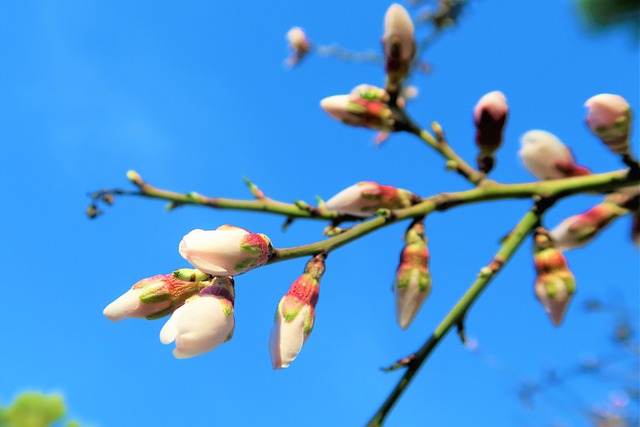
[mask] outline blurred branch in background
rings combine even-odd
[[[637,41],[640,36],[640,1],[636,0],[578,0],[578,6],[583,16],[591,27],[596,30],[603,30],[618,26],[626,27],[633,32]]]
[[[14,402],[8,406],[4,407],[0,406],[0,427],[50,427],[54,426],[61,427],[81,427],[80,423],[72,420],[64,420],[67,410],[62,395],[55,393],[47,395],[39,392],[24,392],[15,398]]]

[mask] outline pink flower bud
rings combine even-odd
[[[575,291],[575,280],[573,275],[569,269],[564,255],[556,248],[547,230],[539,228],[534,236],[534,263],[537,274],[535,285],[535,294],[539,300],[543,305],[554,325],[558,327],[561,323],[569,303]]]
[[[331,117],[344,123],[353,126],[364,127],[385,132],[390,132],[394,130],[395,121],[392,116],[392,113],[388,105],[389,97],[385,90],[374,86],[366,85],[360,85],[353,89],[352,93],[348,95],[337,95],[326,98],[321,101],[321,106]]]
[[[429,253],[427,247],[427,240],[425,236],[425,229],[422,222],[415,222],[407,231],[404,238],[406,244],[401,253],[399,266],[396,273],[396,278],[393,285],[393,290],[395,294],[397,321],[402,329],[406,329],[411,323],[431,291],[431,275],[429,271]]]
[[[386,12],[384,23],[384,33],[382,38],[382,42],[385,55],[388,81],[387,85],[390,90],[397,91],[399,84],[405,79],[409,72],[411,64],[415,56],[416,50],[416,45],[414,37],[414,26],[411,17],[405,8],[398,4],[392,4]]]
[[[133,285],[132,289],[128,291],[106,307],[103,312],[104,316],[113,321],[119,321],[125,318],[155,318],[164,316],[180,305],[188,298],[201,290],[204,286],[203,282],[179,280],[170,274],[148,277]]]
[[[613,201],[609,200],[603,202],[595,206],[583,213],[569,217],[562,222],[550,232],[558,250],[563,251],[580,247],[585,245],[617,218],[628,213],[628,209],[623,208]]]
[[[487,173],[492,169],[494,164],[493,155],[496,150],[501,146],[503,138],[503,131],[508,113],[508,108],[504,94],[499,91],[494,91],[484,95],[478,102],[475,107],[473,113],[476,130],[475,142],[481,151],[478,157],[478,167],[482,172]]]
[[[586,101],[585,105],[588,109],[586,120],[587,124],[591,131],[603,141],[614,153],[623,155],[628,154],[630,149],[628,140],[630,131],[631,113],[630,106],[624,98],[618,95],[608,94],[599,94]]]
[[[542,180],[556,179],[591,174],[588,169],[575,163],[572,153],[557,137],[548,132],[540,130],[533,130],[525,133],[521,138],[521,143],[522,147],[519,154],[525,166],[533,175]]]
[[[287,59],[287,65],[293,66],[299,63],[303,58],[311,49],[311,45],[305,33],[302,28],[298,27],[293,27],[288,31],[287,35],[287,39],[289,43],[289,46],[292,51],[292,55]]]
[[[265,235],[252,233],[244,229],[228,225],[224,225],[215,230],[206,231],[199,229],[193,230],[184,237],[179,246],[180,255],[201,271],[216,276],[233,276],[243,273],[266,263],[274,251],[269,238]]]
[[[160,333],[160,339],[163,344],[177,343],[173,353],[176,358],[190,358],[211,351],[223,343],[231,339],[235,325],[234,316],[234,302],[233,279],[229,277],[216,277],[213,285],[205,288],[198,294],[188,299],[182,306],[177,309],[163,327]]]
[[[359,217],[368,217],[374,215],[380,209],[399,209],[408,207],[418,202],[421,199],[416,195],[406,190],[369,181],[364,181],[351,186],[337,194],[327,201],[325,205],[327,209],[335,210],[342,214],[347,214]]]
[[[273,369],[287,368],[297,356],[313,329],[315,318],[315,308],[319,295],[319,281],[325,269],[325,255],[321,254],[311,259],[307,264],[304,272],[291,286],[289,290],[279,303],[276,311],[274,323],[270,336],[269,347]]]

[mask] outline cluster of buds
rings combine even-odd
[[[521,138],[521,148],[519,155],[525,166],[534,176],[541,180],[546,180],[587,175],[591,173],[588,169],[577,164],[569,148],[565,145],[554,135],[548,132],[541,130],[532,130],[525,133]]]
[[[552,230],[550,234],[557,246],[558,250],[564,251],[580,247],[585,245],[589,242],[613,221],[618,218],[629,213],[630,209],[627,206],[633,198],[637,199],[639,197],[636,189],[636,194],[614,193],[606,197],[603,202],[594,206],[587,211],[580,214],[574,215],[564,220]]]
[[[395,128],[395,120],[392,112],[389,106],[389,95],[385,90],[374,86],[364,84],[355,87],[349,95],[337,95],[325,98],[321,102],[321,107],[333,118],[351,126],[364,127],[385,132],[392,132]]]
[[[575,291],[575,279],[568,267],[566,259],[560,250],[556,248],[553,240],[548,231],[541,227],[536,230],[534,237],[534,263],[537,274],[535,282],[535,294],[538,299],[543,305],[551,320],[555,326],[560,326],[569,303]]]
[[[235,276],[266,263],[273,253],[273,247],[269,238],[263,234],[252,233],[242,228],[224,224],[217,229],[208,231],[197,229],[190,232],[180,241],[179,254],[199,270],[214,276]]]
[[[298,27],[292,27],[287,33],[286,37],[292,52],[290,57],[286,61],[287,65],[292,66],[296,65],[308,54],[311,49],[311,44],[302,28]]]
[[[274,324],[270,334],[269,347],[273,369],[287,368],[298,355],[313,329],[315,320],[315,309],[319,296],[319,282],[325,270],[326,254],[319,254],[312,258],[306,265],[303,274],[295,280],[288,291],[279,302],[275,315]]]
[[[410,191],[369,181],[363,181],[351,186],[340,192],[327,201],[325,205],[327,209],[338,211],[341,214],[346,214],[358,217],[369,217],[376,214],[379,209],[399,209],[408,207],[419,202],[421,198]]]
[[[397,321],[402,329],[406,329],[411,323],[431,291],[431,275],[429,269],[429,252],[427,248],[427,240],[425,236],[425,228],[422,221],[414,221],[404,235],[405,246],[400,254],[400,261],[393,286],[393,291],[395,295]]]
[[[503,138],[503,131],[509,111],[507,105],[506,98],[502,92],[498,91],[494,91],[484,95],[478,102],[473,111],[473,116],[476,129],[475,141],[480,151],[477,157],[477,164],[480,171],[487,173],[492,170],[495,162],[494,158],[494,154],[501,145]]]
[[[384,33],[382,38],[382,42],[385,58],[385,66],[387,75],[386,88],[388,92],[398,94],[402,83],[409,73],[411,66],[416,54],[416,44],[414,36],[414,26],[411,17],[405,8],[398,4],[394,4],[389,7],[386,13],[384,21]]]
[[[599,94],[586,101],[585,105],[588,109],[586,120],[588,126],[595,136],[600,138],[605,145],[613,152],[620,155],[628,155],[630,150],[629,141],[631,114],[630,106],[624,98],[618,95],[608,94]]]

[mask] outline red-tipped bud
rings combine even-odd
[[[354,88],[350,95],[337,95],[326,98],[321,101],[321,107],[333,118],[351,126],[364,127],[385,132],[390,132],[394,130],[395,121],[388,105],[389,97],[386,91],[383,89],[368,85],[361,85]]]
[[[487,173],[493,168],[494,162],[493,155],[502,143],[503,137],[503,131],[508,114],[508,109],[506,98],[502,92],[498,91],[494,91],[484,95],[478,102],[475,107],[473,113],[474,121],[476,128],[476,133],[475,140],[476,144],[481,151],[477,159],[478,167],[482,172]]]
[[[398,4],[392,4],[386,12],[384,23],[384,33],[382,38],[382,42],[385,56],[385,62],[387,74],[387,89],[391,92],[397,92],[401,83],[409,73],[411,65],[416,53],[416,44],[414,36],[414,26],[411,17],[405,8]]]
[[[269,347],[273,369],[287,368],[297,356],[312,331],[315,320],[315,309],[319,296],[319,282],[325,270],[325,255],[321,254],[311,259],[307,264],[302,275],[294,281],[286,295],[282,298],[278,305],[275,316],[274,325],[271,332],[269,343]]]
[[[302,28],[298,27],[292,27],[287,33],[286,37],[292,52],[291,55],[286,62],[289,66],[297,65],[306,55],[311,50],[311,44]]]
[[[360,217],[367,217],[375,215],[379,209],[399,209],[408,207],[418,202],[419,197],[407,190],[380,184],[370,181],[364,181],[351,186],[337,194],[327,201],[325,205],[327,209],[335,210],[342,214],[347,214]]]
[[[588,169],[575,163],[574,158],[569,148],[565,145],[554,135],[548,132],[540,130],[533,130],[525,133],[521,138],[521,149],[519,154],[525,166],[533,175],[542,180],[556,179],[591,174]]]
[[[614,153],[622,155],[628,154],[630,149],[628,140],[630,132],[631,112],[630,106],[624,98],[618,95],[608,94],[599,94],[586,101],[585,105],[588,109],[586,120],[587,124],[591,131],[603,141]]]
[[[547,230],[539,227],[534,236],[534,263],[537,274],[535,285],[535,295],[543,305],[551,320],[555,326],[560,326],[569,303],[575,291],[575,280],[573,275],[569,269],[565,257],[556,247]]]
[[[402,329],[406,329],[411,323],[431,291],[431,275],[429,269],[429,252],[427,248],[427,240],[425,236],[425,229],[422,222],[414,222],[404,235],[405,245],[401,253],[400,260],[393,286],[395,296],[397,321]]]

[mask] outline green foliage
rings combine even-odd
[[[579,7],[590,24],[597,29],[601,29],[621,25],[628,25],[635,32],[636,36],[640,36],[640,2],[637,0],[579,0]]]
[[[0,406],[0,427],[49,427],[62,420],[66,413],[66,407],[62,395],[58,394],[52,394],[48,395],[38,392],[25,392],[18,396],[10,406],[4,408]],[[57,424],[67,427],[81,427],[77,421],[68,421],[63,424]]]

